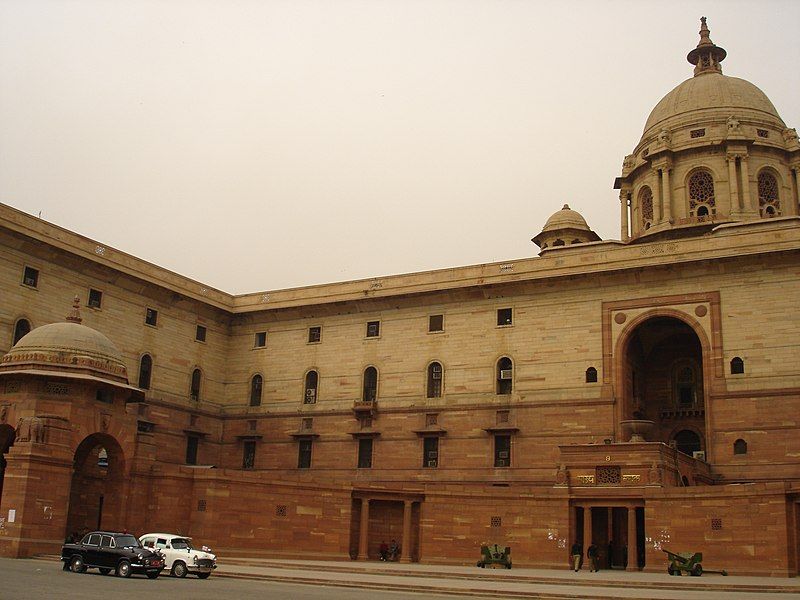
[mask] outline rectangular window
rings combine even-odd
[[[207,327],[201,325],[196,325],[196,341],[203,342],[207,341],[206,340]]]
[[[191,435],[187,437],[186,454],[186,464],[191,465],[197,465],[197,460],[198,445],[199,437]]]
[[[298,447],[298,468],[306,469],[311,467],[312,453],[312,439],[300,439]]]
[[[102,298],[102,292],[98,290],[94,289],[90,289],[89,292],[87,305],[92,308],[101,308]]]
[[[158,316],[158,311],[154,309],[148,308],[147,307],[146,312],[145,324],[153,326],[157,326]]]
[[[436,332],[443,331],[443,315],[429,315],[429,332]]]
[[[511,308],[503,308],[497,310],[497,325],[500,326],[512,325],[513,321],[513,314]]]
[[[510,467],[511,449],[511,435],[495,435],[494,438],[495,445],[494,462],[494,467]]]
[[[112,390],[108,389],[104,389],[100,388],[102,389],[97,389],[96,394],[96,400],[105,403],[109,404],[113,404],[114,399],[114,395]]]
[[[423,468],[434,468],[438,467],[438,455],[439,437],[425,437],[424,439],[423,464]]]
[[[254,347],[259,348],[265,347],[266,343],[267,333],[265,332],[256,332],[254,342]]]
[[[358,455],[358,468],[362,469],[367,468],[371,468],[372,466],[373,438],[359,438]]]
[[[380,334],[380,321],[371,321],[367,323],[367,328],[366,337],[378,337]]]
[[[256,448],[256,441],[252,440],[248,440],[243,442],[243,454],[242,469],[253,469],[254,467]]]
[[[308,343],[316,343],[321,341],[321,329],[320,325],[315,327],[310,327],[308,333]]]
[[[34,288],[38,288],[38,281],[39,273],[38,269],[26,266],[24,267],[23,280],[23,284],[30,287]]]

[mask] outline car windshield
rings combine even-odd
[[[191,549],[191,544],[189,540],[184,538],[173,538],[171,541],[171,545],[173,549]]]
[[[115,538],[117,548],[118,547],[141,547],[138,540],[132,535],[120,535]]]

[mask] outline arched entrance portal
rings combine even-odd
[[[7,424],[0,425],[0,505],[2,505],[2,494],[4,477],[6,465],[6,461],[5,456],[12,445],[13,445],[15,437],[15,432],[14,428]]]
[[[106,434],[97,433],[87,437],[77,448],[75,455],[66,532],[67,536],[93,529],[120,530],[123,526],[122,503],[124,496],[123,488],[125,467],[123,452],[118,442],[112,437]]]
[[[629,336],[625,348],[623,367],[623,419],[646,419],[656,423],[652,433],[648,434],[647,440],[671,443],[679,450],[688,454],[705,449],[705,407],[702,345],[695,330],[679,318],[659,316],[651,318],[639,324]]]

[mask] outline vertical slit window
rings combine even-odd
[[[374,402],[377,398],[378,374],[375,367],[367,367],[364,372],[362,401],[367,402]]]
[[[436,398],[441,397],[442,392],[443,369],[441,364],[437,362],[433,362],[428,366],[427,397],[430,398]]]
[[[263,378],[260,374],[257,374],[252,377],[251,381],[250,392],[250,406],[260,406],[262,400]]]
[[[152,372],[152,359],[150,355],[146,354],[140,358],[138,387],[142,389],[150,389]]]
[[[202,376],[200,369],[195,369],[192,374],[191,380],[190,393],[190,398],[194,401],[198,401],[200,397],[201,382]]]

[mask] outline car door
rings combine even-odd
[[[115,568],[117,563],[117,552],[113,537],[110,535],[103,535],[100,546],[98,567]]]
[[[83,556],[84,563],[92,566],[97,565],[100,557],[101,534],[92,533],[84,537],[84,539],[80,545]]]
[[[170,547],[166,538],[157,537],[155,543],[155,548],[163,554],[165,558],[165,568],[170,569],[175,558],[174,553]]]

